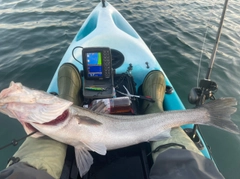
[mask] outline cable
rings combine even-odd
[[[74,53],[75,49],[78,48],[82,48],[83,50],[83,47],[79,46],[75,46],[77,47],[74,47],[72,51],[72,55],[74,59],[75,60],[81,64],[82,66],[82,62],[81,62],[75,58]]]

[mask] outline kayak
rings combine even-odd
[[[83,49],[89,49],[93,48],[102,49],[106,47],[111,49],[112,63],[112,67],[116,75],[120,75],[124,73],[130,74],[134,80],[136,91],[140,88],[146,75],[153,70],[158,70],[164,73],[166,85],[166,91],[163,103],[164,111],[177,110],[184,110],[185,108],[176,91],[155,57],[139,35],[118,11],[109,3],[104,1],[99,3],[84,22],[71,43],[63,57],[52,79],[47,91],[50,93],[58,94],[58,87],[57,83],[58,77],[58,72],[61,66],[66,63],[73,64],[78,70],[81,73],[84,69]],[[211,156],[199,131],[197,133],[198,139],[197,144],[204,156],[211,159]],[[193,124],[181,126],[187,131],[192,131],[194,126]],[[134,149],[119,149],[123,151],[131,153]],[[139,144],[138,148],[142,148],[142,144]]]

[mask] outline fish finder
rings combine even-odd
[[[112,64],[112,60],[111,51],[110,49],[105,47],[99,48],[100,47],[96,48],[97,47],[93,48],[84,48],[82,52],[83,63],[84,67],[84,75],[85,79],[92,80],[98,80],[109,79],[111,78]]]
[[[84,97],[89,98],[104,98],[113,97],[113,87],[112,60],[111,49],[107,47],[89,47],[87,48],[83,48],[82,53],[83,68],[84,80],[84,86],[83,93]]]

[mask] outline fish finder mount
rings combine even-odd
[[[86,48],[83,48],[82,52],[83,70],[84,81],[83,84],[83,94],[85,98],[106,98],[113,97],[114,95],[114,89],[113,91],[114,84],[112,64],[112,60],[111,49],[107,47],[90,47]]]

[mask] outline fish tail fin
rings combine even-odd
[[[209,125],[213,125],[214,126],[230,132],[239,134],[240,133],[239,129],[236,124],[234,124],[231,120],[231,114],[235,113],[237,110],[237,108],[232,106],[238,105],[237,104],[237,102],[235,98],[230,98],[222,98],[214,100],[208,103],[202,105],[202,107],[203,107],[207,109],[209,114],[210,120],[208,123]]]

